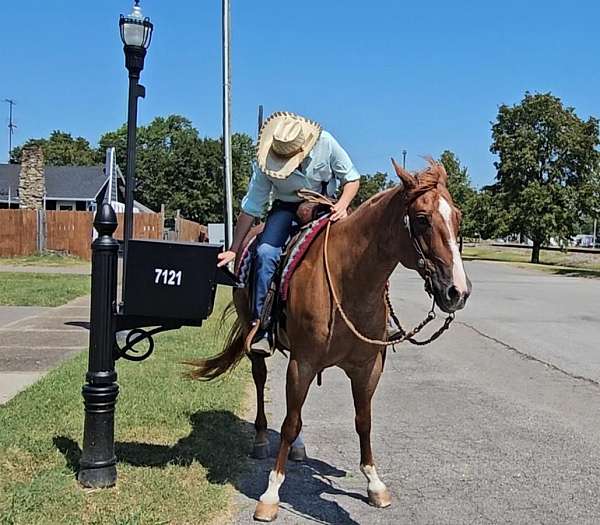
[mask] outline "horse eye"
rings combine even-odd
[[[425,215],[417,215],[415,220],[417,228],[422,229],[426,229],[430,227],[429,217]]]

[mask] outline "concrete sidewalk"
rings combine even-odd
[[[5,403],[20,391],[35,382],[48,371],[64,360],[87,347],[88,343],[89,297],[81,297],[62,306],[53,308],[29,307],[0,307],[0,404]]]
[[[63,274],[72,274],[91,275],[91,264],[85,264],[69,266],[46,266],[42,265],[38,266],[32,265],[22,265],[0,264],[0,272],[27,273],[40,273]]]

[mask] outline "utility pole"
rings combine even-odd
[[[15,101],[11,99],[5,99],[5,102],[9,104],[9,125],[8,123],[9,132],[8,153],[7,162],[10,163],[12,147],[12,142],[14,130],[17,126],[13,123],[13,106],[16,105]]]
[[[402,152],[403,158],[403,169],[407,168],[406,167],[406,159],[407,151],[405,148]]]
[[[230,0],[223,0],[222,5],[223,51],[223,144],[225,187],[225,249],[229,249],[233,241],[233,202],[232,179],[232,157],[231,134],[231,77],[230,54],[231,37],[230,34],[231,29]]]

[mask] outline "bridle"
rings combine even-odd
[[[433,291],[431,279],[431,271],[430,267],[427,263],[427,258],[421,244],[421,236],[415,235],[411,226],[410,217],[408,213],[408,203],[407,205],[407,212],[404,216],[403,223],[415,251],[417,267],[421,275],[425,282],[424,288],[431,298],[433,295]]]
[[[397,315],[394,310],[389,295],[389,285],[385,287],[384,299],[391,318],[398,330],[398,334],[386,341],[368,338],[359,331],[345,312],[339,299],[334,285],[329,265],[328,250],[328,245],[331,226],[331,222],[327,222],[323,251],[324,264],[328,285],[337,310],[351,332],[361,341],[378,346],[392,346],[395,352],[395,345],[407,341],[414,345],[421,346],[427,345],[441,336],[449,327],[455,317],[454,313],[449,314],[441,328],[425,340],[419,341],[413,337],[437,317],[435,310],[435,298],[433,298],[432,306],[425,319],[411,330],[407,332],[401,325]],[[425,290],[432,297],[431,271],[427,263],[427,259],[421,245],[421,240],[419,236],[413,234],[408,213],[404,217],[404,224],[407,230],[417,256],[417,265],[423,273],[421,274],[425,282]],[[332,202],[326,197],[316,192],[306,189],[302,189],[297,193],[300,197],[309,202],[313,202],[331,206]]]

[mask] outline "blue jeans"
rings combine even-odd
[[[253,315],[254,320],[260,318],[265,299],[280,259],[283,247],[296,226],[296,213],[299,203],[289,203],[276,201],[266,220],[265,227],[259,239],[256,250]]]

